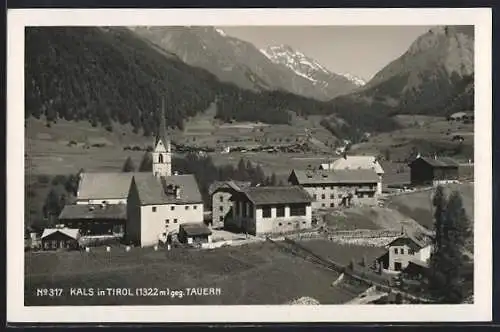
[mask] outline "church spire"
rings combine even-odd
[[[156,146],[160,140],[162,141],[164,145],[167,145],[167,135],[165,115],[165,100],[162,96],[161,101],[161,105],[159,123],[158,129],[156,134],[155,145]]]

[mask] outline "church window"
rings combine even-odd
[[[175,210],[175,206],[171,206],[170,209],[171,211]]]
[[[159,163],[163,163],[164,162],[163,159],[163,154],[159,154]]]
[[[152,208],[152,212],[156,212],[157,209],[154,205]]]

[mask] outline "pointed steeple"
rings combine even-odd
[[[159,122],[159,126],[156,135],[155,142],[155,146],[157,145],[160,140],[161,140],[166,147],[168,144],[167,138],[167,134],[165,118],[165,101],[163,97],[161,100],[161,105]]]

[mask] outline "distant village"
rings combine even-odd
[[[110,251],[109,240],[119,240],[128,252],[135,247],[152,247],[156,250],[175,250],[176,246],[214,249],[219,247],[252,240],[315,231],[320,225],[318,217],[322,212],[334,209],[347,209],[354,206],[383,206],[385,193],[383,184],[385,172],[378,158],[373,156],[350,155],[343,151],[341,157],[329,163],[324,163],[303,169],[291,169],[287,186],[253,185],[249,182],[232,180],[214,182],[209,187],[210,205],[204,204],[198,183],[193,174],[179,174],[172,166],[172,149],[163,117],[153,145],[151,172],[135,173],[98,173],[84,172],[79,175],[76,202],[64,206],[58,218],[58,224],[54,227],[44,229],[41,238],[32,233],[31,250],[51,250],[70,249],[91,251],[95,247],[104,246]],[[380,269],[396,273],[405,270],[418,270],[426,267],[431,253],[431,245],[429,239],[402,230],[400,235],[387,246],[387,252],[373,263]],[[411,172],[411,188],[432,187],[445,183],[455,183],[459,181],[459,163],[450,158],[433,156],[427,157],[418,155],[409,165]]]

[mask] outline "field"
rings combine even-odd
[[[349,264],[353,260],[357,263],[361,262],[364,255],[368,263],[370,263],[377,258],[386,252],[385,248],[370,247],[366,246],[340,244],[326,240],[305,240],[298,242],[303,246],[324,258],[345,266]]]
[[[386,206],[412,218],[425,227],[430,228],[434,227],[433,226],[432,203],[431,196],[434,192],[431,190],[427,191],[422,191],[407,193],[391,197],[390,197]],[[472,222],[474,219],[474,184],[470,183],[462,183],[464,184],[450,185],[446,186],[448,193],[454,190],[458,190],[462,196],[464,207],[467,215]]]
[[[170,252],[161,250],[156,252],[151,249],[133,249],[130,253],[115,248],[109,253],[103,252],[29,253],[25,256],[25,305],[101,305],[118,304],[122,305],[197,304],[283,304],[294,299],[305,296],[314,298],[322,304],[337,304],[344,303],[358,294],[341,286],[331,286],[338,274],[280,251],[272,243],[260,243],[237,247],[228,247],[210,251],[200,251],[175,248]],[[139,288],[150,287],[162,289],[179,290],[200,287],[220,287],[222,293],[218,296],[185,296],[181,298],[155,297],[69,296],[70,287],[87,288]],[[36,296],[36,288],[61,287],[64,291],[63,296],[53,298]]]
[[[416,116],[400,115],[395,118],[403,128],[392,132],[375,135],[369,138],[368,142],[364,142],[353,146],[351,150],[355,153],[383,153],[388,150],[392,161],[404,160],[412,149],[424,155],[435,153],[437,150],[440,155],[451,155],[460,160],[464,161],[474,157],[474,124],[465,124],[457,122],[453,123],[449,122],[444,118],[425,116]],[[458,135],[464,138],[462,143],[453,140],[454,135]]]

